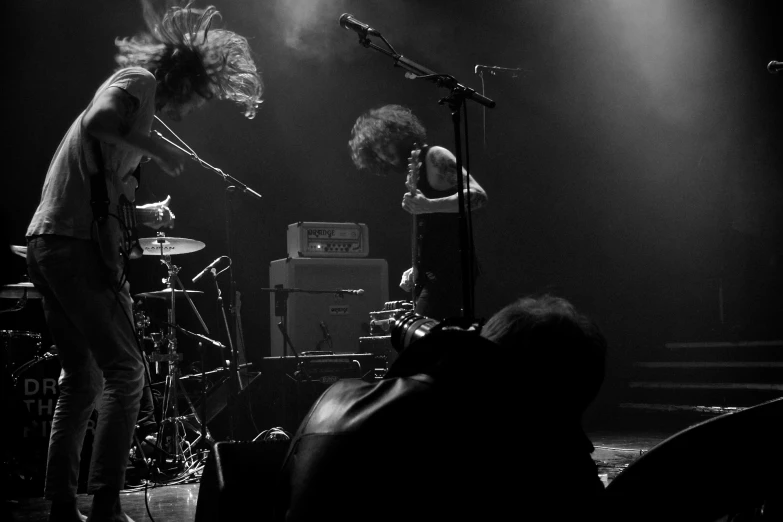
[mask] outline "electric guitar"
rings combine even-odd
[[[411,301],[415,306],[417,285],[420,261],[420,240],[418,228],[418,215],[412,214],[411,253],[411,258],[412,276],[413,284],[411,288]],[[418,144],[414,144],[414,147],[408,160],[408,166],[406,182],[406,186],[411,196],[415,196],[417,192],[417,187],[419,179],[420,163],[419,158],[421,150]]]
[[[108,216],[104,222],[97,225],[97,237],[104,263],[112,270],[122,274],[129,260],[139,258],[144,254],[139,242],[137,227],[137,222],[154,222],[159,210],[155,208],[140,209],[135,206],[135,193],[139,183],[133,175],[128,175],[121,185],[121,192],[117,197],[116,201],[109,201],[109,211]]]

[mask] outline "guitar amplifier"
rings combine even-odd
[[[369,333],[369,313],[380,308],[388,298],[388,264],[382,259],[294,258],[271,261],[269,272],[270,287],[295,288],[303,290],[335,290],[335,293],[318,293],[294,292],[285,299],[285,293],[278,296],[270,292],[270,356],[291,355],[283,342],[283,337],[278,325],[282,318],[281,313],[286,315],[286,329],[293,345],[298,352],[327,349],[336,353],[358,353],[358,338]],[[339,289],[363,290],[362,293],[339,293]],[[281,297],[284,305],[279,307],[276,297]]]
[[[329,257],[348,258],[367,257],[369,252],[369,239],[367,225],[360,223],[297,222],[289,225],[287,231],[287,242],[288,256],[294,258]]]
[[[311,355],[315,352],[303,352],[298,358],[294,356],[265,357],[253,368],[260,370],[264,388],[259,396],[264,398],[255,404],[254,417],[267,426],[280,426],[291,433],[295,431],[311,407],[324,391],[336,381],[344,379],[361,379],[370,383],[378,378],[374,366],[375,362],[372,354],[362,353],[333,354],[328,352],[318,355]]]

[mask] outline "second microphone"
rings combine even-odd
[[[208,273],[213,272],[216,277],[218,271],[217,267],[225,263],[225,266],[219,271],[221,272],[226,269],[231,265],[231,259],[227,256],[220,256],[211,263],[192,279],[192,283],[196,283]]]

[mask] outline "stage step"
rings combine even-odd
[[[783,395],[783,341],[773,340],[766,341],[669,343],[648,353],[646,360],[633,362],[621,407],[627,410],[648,411],[691,412],[705,415],[718,414],[755,405]]]

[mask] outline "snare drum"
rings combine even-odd
[[[4,367],[10,372],[27,362],[43,354],[41,338],[41,334],[32,331],[12,330],[0,330],[0,342],[2,342],[4,350]]]

